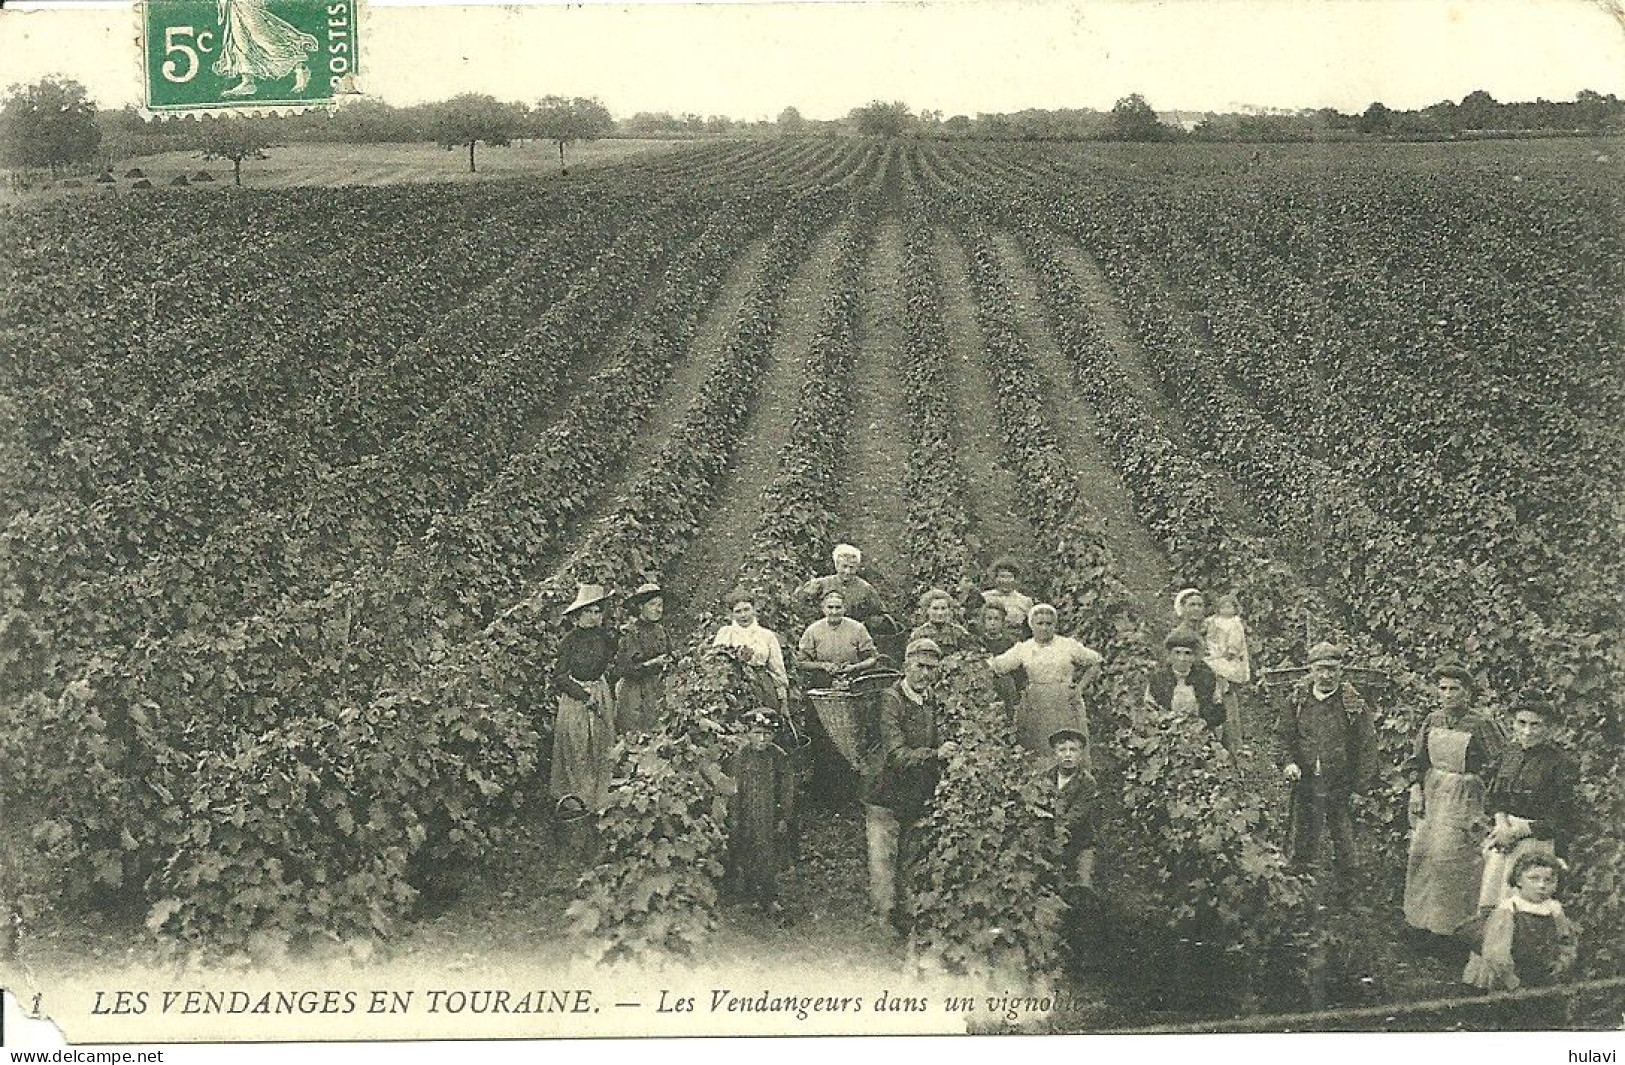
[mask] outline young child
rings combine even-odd
[[[1096,781],[1085,765],[1087,739],[1080,730],[1059,729],[1048,738],[1054,761],[1039,772],[1039,783],[1047,803],[1039,808],[1039,816],[1052,818],[1060,847],[1063,891],[1070,894],[1079,888],[1092,889],[1095,858],[1095,823],[1098,798]]]
[[[731,769],[737,788],[730,801],[728,871],[742,899],[775,917],[783,912],[777,900],[776,876],[783,862],[788,826],[795,799],[793,766],[787,754],[774,742],[781,718],[775,708],[761,707],[747,716],[748,730],[744,743],[732,757]]]
[[[953,619],[955,605],[952,596],[942,589],[933,588],[924,593],[919,600],[919,605],[925,620],[910,633],[908,642],[924,638],[936,642],[944,655],[970,650],[973,642],[971,635],[967,629]]]
[[[1246,630],[1239,608],[1239,601],[1235,593],[1226,593],[1217,600],[1217,613],[1205,619],[1203,630],[1207,665],[1218,678],[1218,695],[1226,710],[1222,732],[1224,745],[1235,755],[1243,738],[1243,730],[1238,687],[1251,681],[1250,662]]]
[[[1485,990],[1508,990],[1551,985],[1576,962],[1577,932],[1555,897],[1560,874],[1567,871],[1566,862],[1549,854],[1536,851],[1518,857],[1507,879],[1514,891],[1491,912],[1485,925],[1483,942],[1479,951],[1471,955],[1463,973],[1462,981]]]

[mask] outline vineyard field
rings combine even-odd
[[[1262,146],[1010,144],[791,138],[604,150],[566,176],[530,177],[497,150],[480,182],[422,170],[416,154],[263,168],[248,184],[0,203],[0,773],[0,891],[33,968],[68,971],[181,955],[262,962],[360,942],[403,964],[579,957],[643,964],[669,958],[901,973],[905,957],[867,912],[862,816],[816,807],[781,884],[786,916],[774,923],[718,897],[724,804],[710,787],[736,738],[719,721],[738,696],[702,653],[732,587],[746,586],[788,646],[815,615],[793,593],[846,540],[864,548],[866,575],[909,625],[926,588],[974,592],[994,557],[1019,559],[1027,588],[1107,661],[1088,703],[1103,795],[1100,935],[1070,956],[1034,833],[978,812],[1018,801],[1021,775],[978,662],[955,660],[943,684],[959,748],[937,792],[912,955],[947,971],[1063,980],[1082,1005],[1050,1019],[1057,1031],[1175,1022],[1305,1006],[1304,942],[1330,937],[1335,1004],[1365,1005],[1457,995],[1458,973],[1405,942],[1400,904],[1406,865],[1405,756],[1431,702],[1430,667],[1450,653],[1483,678],[1478,701],[1504,724],[1520,699],[1552,703],[1580,767],[1580,821],[1564,903],[1584,930],[1583,975],[1617,976],[1625,957],[1625,694],[1620,592],[1625,586],[1625,156],[1614,142]],[[1316,920],[1314,885],[1284,858],[1288,792],[1271,749],[1272,695],[1247,693],[1247,742],[1233,758],[1200,725],[1149,709],[1140,696],[1186,586],[1238,593],[1258,667],[1302,663],[1311,644],[1333,638],[1393,683],[1376,701],[1383,778],[1356,808],[1365,871],[1358,904]],[[682,645],[664,730],[623,744],[597,867],[573,866],[548,828],[547,774],[561,610],[585,581],[627,592],[649,580],[668,590],[667,623]]]

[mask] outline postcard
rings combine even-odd
[[[999,0],[880,3],[429,4],[358,0],[33,1],[1,9],[0,418],[0,979],[13,1017],[49,1019],[69,1044],[295,1043],[338,1055],[352,1042],[732,1036],[1081,1035],[1090,1053],[1231,1052],[1251,1033],[1555,1032],[1550,1048],[1605,1054],[1623,1016],[1620,545],[1625,14],[1591,2]]]

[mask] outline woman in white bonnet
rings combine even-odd
[[[1040,757],[1048,757],[1050,736],[1061,729],[1074,729],[1088,736],[1088,724],[1077,689],[1080,684],[1095,677],[1103,660],[1100,654],[1072,637],[1058,634],[1058,611],[1052,606],[1041,602],[1030,609],[1026,618],[1033,635],[988,660],[995,674],[1003,676],[1023,668],[1028,681],[1017,706],[1015,722],[1020,746]]]

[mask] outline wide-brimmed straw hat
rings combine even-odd
[[[635,609],[643,603],[651,599],[664,596],[662,590],[656,583],[650,582],[641,585],[625,599],[625,606],[630,609]]]
[[[612,594],[604,586],[597,584],[580,584],[574,601],[563,610],[562,615],[566,617],[586,607],[600,603],[611,598]]]

